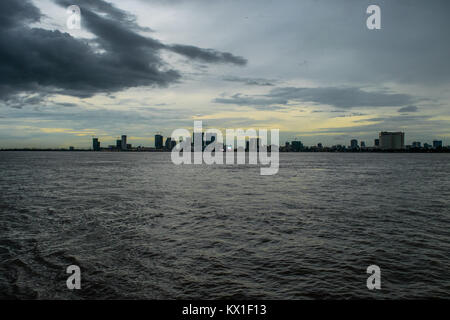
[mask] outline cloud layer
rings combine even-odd
[[[332,106],[340,108],[347,109],[358,107],[384,107],[403,106],[412,102],[416,99],[411,96],[406,94],[391,93],[382,91],[366,91],[356,87],[320,87],[316,88],[294,87],[279,87],[271,90],[268,94],[252,96],[239,94],[236,94],[228,98],[218,98],[214,99],[214,103],[231,104],[246,106],[256,106],[287,105],[290,101],[301,102]]]
[[[79,39],[61,31],[27,27],[29,23],[38,22],[43,14],[29,1],[2,0],[0,6],[0,22],[2,27],[0,33],[0,99],[8,103],[18,105],[17,101],[24,98],[16,95],[25,92],[37,92],[39,96],[58,93],[80,97],[88,97],[98,93],[109,93],[132,87],[147,86],[158,86],[163,87],[178,81],[181,77],[180,72],[170,67],[161,57],[161,52],[165,50],[179,54],[189,59],[209,63],[227,63],[241,66],[246,64],[246,59],[227,52],[222,52],[212,49],[205,49],[189,45],[173,44],[169,45],[147,36],[141,35],[139,31],[149,31],[137,24],[134,16],[102,0],[55,0],[55,2],[65,8],[74,4],[79,5],[82,11],[83,27],[87,28],[96,37],[92,40]]]

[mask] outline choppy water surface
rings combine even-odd
[[[318,153],[280,154],[280,172],[274,176],[260,176],[258,166],[174,166],[168,153],[21,152],[0,152],[0,298],[118,298],[135,299],[196,298],[205,299],[228,298],[296,299],[309,298],[450,298],[450,154],[342,154]],[[82,272],[82,290],[71,291],[66,288],[66,267],[72,264],[80,265]],[[373,263],[381,267],[382,290],[374,292],[366,288],[366,268]]]

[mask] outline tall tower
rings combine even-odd
[[[122,135],[121,138],[121,149],[123,150],[127,150],[127,137],[126,135]]]
[[[92,140],[93,150],[95,151],[99,151],[100,149],[100,143],[98,139],[99,138],[93,138]]]
[[[163,136],[159,133],[155,135],[155,148],[158,149],[162,149],[163,147]]]

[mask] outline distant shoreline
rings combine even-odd
[[[450,153],[450,148],[444,147],[440,149],[415,149],[393,150],[376,150],[372,149],[368,150],[347,150],[343,151],[337,150],[327,150],[327,148],[320,150],[315,149],[298,151],[284,151],[280,150],[279,153]],[[67,149],[46,149],[24,148],[19,149],[0,149],[0,151],[13,151],[17,152],[24,151],[33,152],[37,151],[42,152],[84,152],[107,153],[115,153],[119,152],[132,153],[148,153],[148,152],[152,153],[171,152],[170,150],[122,150],[119,151],[115,150],[106,150],[94,151],[91,149],[75,149],[71,150]]]

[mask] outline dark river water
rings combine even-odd
[[[20,152],[0,152],[0,298],[78,299],[261,299],[450,298],[450,154],[280,153],[280,170],[276,176],[261,176],[257,166],[228,165],[218,166],[172,164],[169,153]],[[374,264],[381,268],[381,290],[370,290],[366,287],[367,267]],[[66,268],[73,263],[81,268],[81,290],[68,290]]]

